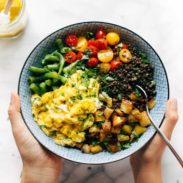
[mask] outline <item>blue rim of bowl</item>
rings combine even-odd
[[[169,99],[170,95],[170,87],[167,73],[164,65],[160,57],[153,47],[143,38],[139,35],[131,30],[127,28],[113,23],[98,21],[84,21],[86,22],[81,22],[72,24],[61,28],[53,32],[47,36],[35,46],[33,50],[31,51],[23,65],[23,66],[20,73],[18,84],[18,96],[20,93],[20,82],[23,71],[26,64],[28,60],[31,55],[37,48],[37,47],[49,37],[53,34],[57,33],[58,32],[63,29],[71,27],[76,25],[93,23],[104,24],[109,25],[116,26],[120,28],[124,29],[130,32],[141,39],[142,40],[152,49],[157,56],[162,66],[165,73],[167,83],[167,87],[168,93],[167,100]],[[35,137],[31,130],[25,121],[26,121],[23,114],[22,110],[20,110],[21,115],[25,124],[33,136],[40,144],[42,146],[49,151],[57,155],[62,158],[70,161],[73,162],[84,164],[90,164],[88,163],[87,163],[76,161],[60,156],[58,153],[54,152],[39,141],[39,139]],[[141,146],[134,152],[133,152],[127,156],[123,158],[116,160],[108,162],[100,163],[92,163],[92,165],[98,165],[112,163],[122,160],[129,157],[142,148],[150,141],[151,141],[154,136],[155,136],[157,132],[155,131],[154,133],[147,142],[146,142]],[[161,122],[160,123],[159,127],[161,126],[164,120],[165,116],[165,114]]]

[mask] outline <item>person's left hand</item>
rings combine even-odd
[[[26,126],[21,116],[20,111],[20,100],[18,95],[14,93],[11,96],[11,100],[8,112],[12,128],[12,131],[19,151],[23,162],[22,182],[40,183],[42,182],[47,183],[58,182],[59,177],[61,170],[62,165],[62,161],[61,158],[53,154],[40,145],[34,138],[29,131]]]

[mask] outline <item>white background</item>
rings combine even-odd
[[[93,20],[110,22],[118,24],[133,30],[144,38],[153,46],[160,56],[164,63],[167,70],[170,82],[171,93],[171,97],[177,97],[179,104],[179,112],[180,116],[179,121],[174,131],[172,138],[172,142],[179,153],[183,158],[183,102],[182,98],[183,94],[183,23],[182,19],[183,15],[183,5],[180,0],[105,0],[100,0],[96,1],[88,0],[27,0],[27,10],[29,18],[29,23],[25,32],[22,36],[14,40],[0,40],[0,182],[5,183],[12,183],[19,182],[19,180],[21,169],[21,161],[12,135],[7,113],[10,93],[13,90],[17,90],[18,79],[21,69],[26,58],[33,48],[46,36],[52,32],[64,26],[77,22]],[[183,172],[173,156],[167,149],[163,158],[163,177],[165,183],[170,183],[183,182]],[[123,182],[128,183],[130,179],[126,178]]]

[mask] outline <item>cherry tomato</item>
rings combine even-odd
[[[94,46],[90,45],[92,46],[89,46],[88,48],[91,52],[91,56],[94,57],[96,56],[98,52],[98,48]]]
[[[111,60],[111,64],[110,62],[111,66],[110,69],[111,71],[116,69],[123,63],[121,61],[117,60],[113,60],[112,62]]]
[[[122,48],[124,49],[128,49],[128,45],[126,44],[122,44]]]
[[[106,35],[106,39],[109,45],[115,45],[119,43],[120,39],[119,34],[118,34],[115,32],[110,32]]]
[[[78,41],[78,39],[76,35],[68,35],[65,40],[66,44],[69,46],[76,46]]]
[[[92,40],[88,40],[88,46],[94,46],[98,48],[98,41],[91,39]]]
[[[122,49],[119,53],[120,60],[125,63],[127,63],[131,61],[132,57],[131,52],[127,49]]]
[[[99,69],[101,73],[108,73],[110,70],[111,64],[109,63],[103,63],[99,64]]]
[[[95,32],[97,33],[95,35],[96,39],[105,38],[106,34],[107,33],[103,30],[101,29]]]
[[[77,55],[77,59],[80,60],[82,59],[83,55],[83,53],[82,52],[78,52]]]
[[[87,39],[84,37],[79,37],[78,40],[76,47],[77,50],[83,52],[84,52],[88,45]]]
[[[111,48],[107,48],[109,49],[99,51],[97,55],[99,60],[99,61],[104,62],[110,62],[113,58],[114,54],[112,49]]]
[[[98,63],[98,59],[94,57],[91,57],[86,64],[88,67],[95,67]]]
[[[67,52],[64,56],[64,57],[67,63],[71,63],[75,61],[77,58],[77,56],[75,52],[71,51]]]
[[[100,38],[102,39],[98,39],[97,41],[98,43],[98,47],[100,50],[104,50],[107,49],[108,43],[107,45],[107,40]]]

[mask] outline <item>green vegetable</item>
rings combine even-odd
[[[56,38],[55,44],[56,42],[56,46],[59,48],[59,52],[64,46],[64,44],[62,40],[63,39],[58,38],[57,40]]]
[[[46,55],[44,59],[43,59],[41,63],[44,65],[47,65],[49,63],[53,63],[57,62],[57,63],[61,60],[57,57],[59,56],[54,55],[55,51],[54,53]]]
[[[44,76],[45,79],[57,79],[61,81],[63,83],[65,83],[67,79],[63,76],[60,75],[56,72],[47,72],[49,73],[45,73]]]
[[[48,72],[49,71],[45,68],[40,68],[33,66],[31,66],[30,69],[30,71],[36,74],[40,74]]]
[[[72,63],[63,69],[63,71],[65,74],[69,74],[74,67],[76,67],[76,66],[80,61],[81,60],[76,60],[76,61]]]
[[[67,47],[62,47],[64,48],[61,48],[60,52],[63,54],[67,53],[67,52],[71,51],[71,48]]]
[[[57,52],[53,53],[57,56],[58,56],[59,60],[59,69],[58,74],[62,74],[61,73],[63,69],[64,63],[65,65],[65,60],[62,54],[61,54]]]
[[[59,67],[59,64],[53,64],[51,65],[47,65],[46,68],[52,71],[53,70],[54,70],[58,71]]]
[[[131,147],[131,143],[124,143],[122,144],[121,145],[122,150],[123,149],[127,149]]]
[[[47,79],[46,81],[45,79],[45,83],[47,86],[51,86],[52,84],[52,80],[51,79]]]
[[[47,92],[46,84],[47,83],[43,82],[39,84],[40,90],[41,88],[41,93],[43,93]]]
[[[86,37],[87,39],[91,39],[94,38],[94,33],[92,32],[87,32]]]
[[[33,92],[37,94],[41,94],[41,91],[38,85],[34,83],[33,82],[30,86],[30,88]]]

